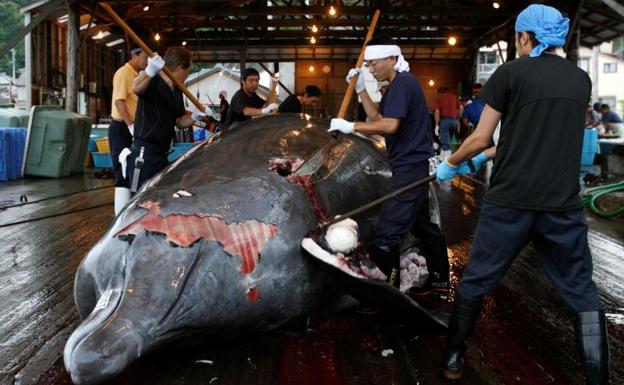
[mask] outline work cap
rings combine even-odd
[[[549,47],[560,47],[564,45],[569,28],[569,19],[563,17],[561,13],[556,9],[552,7],[539,4],[532,4],[519,14],[516,21],[515,28],[515,32],[533,32],[539,44],[537,47],[533,47],[529,57],[535,57],[539,56]]]

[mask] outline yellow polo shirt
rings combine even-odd
[[[112,119],[123,120],[121,115],[115,105],[115,100],[124,100],[132,121],[134,122],[137,105],[137,96],[132,91],[132,82],[139,73],[128,63],[117,70],[114,75],[113,80],[112,105],[111,114]]]

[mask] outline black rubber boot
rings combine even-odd
[[[388,284],[400,289],[400,252],[399,247],[382,248],[372,245],[370,249],[370,257],[384,274],[386,275]]]
[[[577,339],[583,368],[585,375],[587,385],[606,385],[610,384],[609,366],[609,356],[608,337],[604,310],[596,311],[582,312],[578,313],[578,321],[576,327]]]
[[[444,377],[451,380],[461,379],[464,360],[462,360],[467,348],[467,339],[471,334],[475,326],[480,313],[483,302],[483,297],[473,298],[464,297],[458,293],[454,303],[448,329],[446,349],[444,355]]]

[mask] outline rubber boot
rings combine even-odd
[[[480,313],[483,302],[483,297],[471,298],[465,297],[458,293],[453,306],[453,309],[449,323],[447,338],[447,344],[444,355],[444,377],[450,380],[457,380],[461,378],[464,361],[463,357],[467,349],[467,340],[472,333]]]
[[[370,252],[371,258],[379,268],[386,275],[388,284],[400,289],[400,252],[399,247],[384,247],[382,248],[372,245]]]
[[[449,289],[449,266],[448,251],[445,237],[441,232],[435,236],[430,236],[422,242],[423,251],[429,271],[429,276],[428,285],[435,289]]]
[[[114,205],[114,209],[115,215],[118,215],[125,206],[130,199],[131,193],[129,188],[119,187],[115,187]]]
[[[577,339],[583,368],[587,385],[606,385],[610,384],[609,366],[609,355],[608,336],[604,311],[600,310],[596,311],[582,312],[578,313],[578,319],[576,327]]]

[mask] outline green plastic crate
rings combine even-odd
[[[10,107],[0,107],[0,127],[14,127],[27,128],[29,120],[29,112],[26,110]]]
[[[27,153],[25,157],[24,174],[28,175],[52,177],[61,177],[83,171],[85,160],[88,150],[88,143],[91,126],[89,118],[68,112],[57,106],[37,106],[32,108],[27,143]]]

